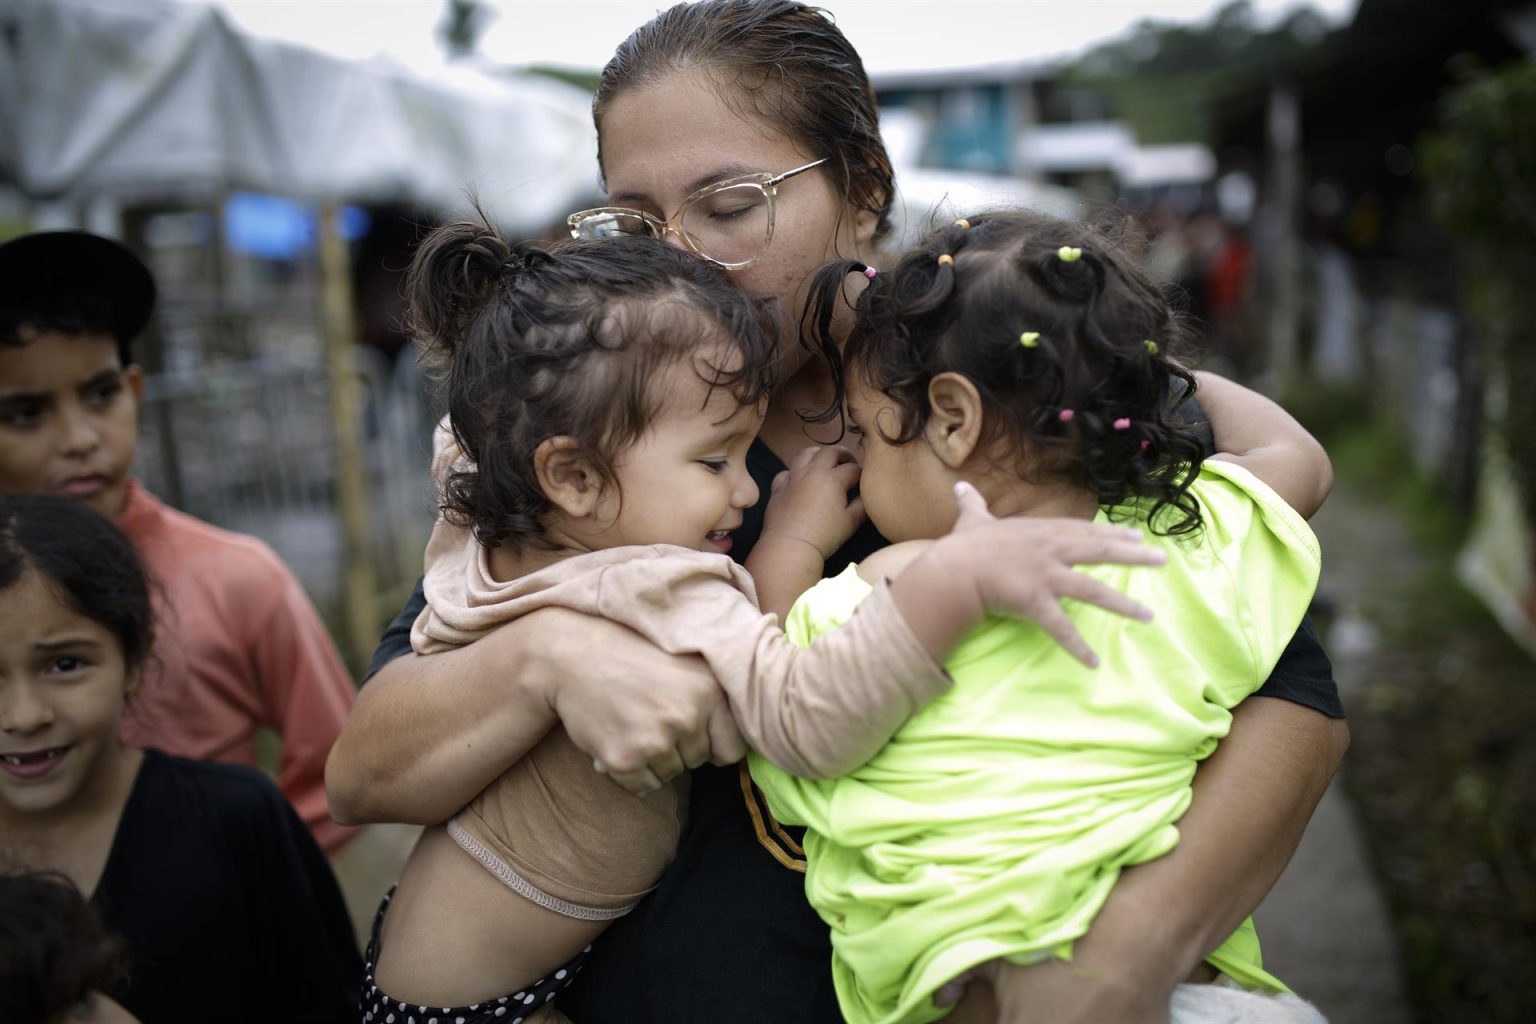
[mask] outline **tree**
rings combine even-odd
[[[446,0],[446,9],[438,28],[439,37],[451,58],[463,58],[475,53],[480,38],[493,13],[483,0]]]

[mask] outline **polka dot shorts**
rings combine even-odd
[[[550,975],[510,995],[468,1006],[451,1007],[427,1006],[403,1002],[387,995],[376,986],[373,979],[381,924],[394,891],[393,887],[385,896],[375,917],[370,941],[365,954],[366,977],[359,1009],[363,1024],[524,1024],[571,983],[582,968],[590,947]]]

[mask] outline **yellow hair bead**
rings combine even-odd
[[[969,229],[971,226],[970,222],[964,218],[960,218],[954,221],[955,226],[957,226],[963,229]]]
[[[1157,355],[1159,351],[1159,346],[1154,340],[1145,340],[1144,345],[1149,355]]]
[[[941,254],[937,259],[938,266],[953,266],[954,262],[953,256],[949,254]]]
[[[1040,333],[1031,331],[1022,333],[1019,340],[1022,347],[1029,349],[1035,348],[1039,346]]]
[[[1058,249],[1057,254],[1058,258],[1063,262],[1071,263],[1080,260],[1082,255],[1082,251],[1079,247],[1063,246]]]

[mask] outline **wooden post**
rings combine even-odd
[[[1288,397],[1300,379],[1299,350],[1302,248],[1299,233],[1299,217],[1302,167],[1301,142],[1301,104],[1294,86],[1278,82],[1271,89],[1267,114],[1267,134],[1270,164],[1271,241],[1268,262],[1270,278],[1268,321],[1268,372],[1273,395]]]
[[[351,281],[350,254],[340,232],[340,208],[331,202],[320,209],[320,266],[329,405],[336,444],[337,499],[343,546],[343,649],[354,670],[362,670],[375,645],[379,631],[368,506],[368,491],[362,433],[362,414],[354,352],[357,337]]]

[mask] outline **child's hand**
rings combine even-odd
[[[952,532],[929,548],[926,557],[939,560],[942,574],[958,585],[964,583],[981,607],[969,613],[974,620],[981,610],[1031,619],[1057,640],[1069,653],[1092,668],[1099,660],[1060,605],[1068,597],[1131,618],[1149,622],[1151,610],[1102,582],[1075,570],[1076,565],[1107,563],[1158,566],[1166,560],[1162,551],[1144,544],[1140,531],[1094,523],[1088,520],[1015,517],[999,520],[991,515],[981,494],[964,482],[955,488],[960,513]],[[955,602],[963,609],[967,601]]]
[[[810,545],[824,562],[849,539],[865,518],[861,499],[848,497],[859,480],[860,467],[852,452],[841,446],[813,445],[801,451],[790,464],[790,468],[774,477],[759,544],[792,541]]]

